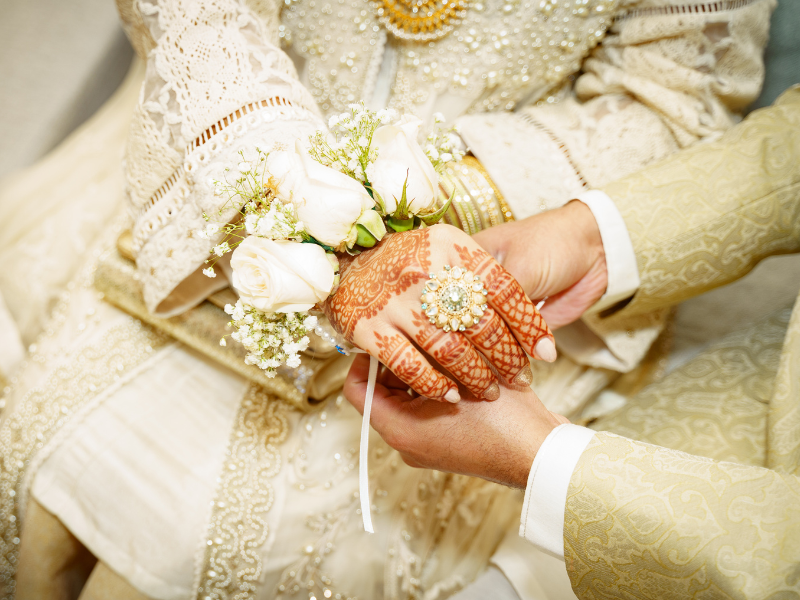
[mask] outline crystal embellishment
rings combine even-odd
[[[461,312],[468,301],[469,297],[468,293],[459,285],[449,285],[440,292],[439,299],[443,306],[451,313],[457,313]]]
[[[431,273],[421,295],[421,305],[431,323],[445,331],[463,331],[467,328],[477,324],[487,308],[487,298],[488,292],[479,278],[469,271],[460,267],[445,266],[439,273]]]

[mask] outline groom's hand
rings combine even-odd
[[[408,465],[476,476],[524,490],[533,460],[544,439],[559,424],[568,422],[565,418],[548,411],[531,389],[515,390],[503,387],[499,398],[492,402],[480,402],[473,396],[464,396],[459,404],[438,403],[409,393],[408,386],[386,369],[382,369],[375,391],[371,416],[372,425],[388,444],[399,451]],[[363,411],[370,359],[365,355],[358,355],[344,385],[344,394],[359,412]]]
[[[589,208],[581,202],[573,201],[562,207],[515,222],[504,224],[480,232],[472,237],[519,281],[528,297],[534,300],[548,299],[540,312],[552,329],[566,325],[576,320],[603,295],[607,286],[607,273],[605,256],[598,226]]]

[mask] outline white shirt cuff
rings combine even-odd
[[[596,313],[632,296],[641,284],[634,250],[624,220],[610,197],[602,191],[590,190],[579,195],[575,198],[588,206],[597,222],[605,252],[608,276],[607,292],[586,312]]]
[[[571,424],[562,424],[555,428],[546,438],[536,455],[529,475],[521,517],[520,535],[545,552],[564,560],[563,542],[563,534],[565,507],[571,477],[581,455],[595,434],[593,430]]]

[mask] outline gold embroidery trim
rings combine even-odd
[[[62,364],[53,369],[44,382],[28,391],[14,411],[3,423],[0,432],[0,589],[3,600],[12,600],[15,594],[15,575],[19,554],[20,532],[20,514],[24,509],[27,492],[24,488],[24,481],[34,457],[72,417],[91,400],[106,392],[108,388],[119,381],[121,374],[127,373],[144,362],[170,341],[168,337],[135,320],[127,320],[123,324],[112,326],[105,334],[100,342],[87,345],[65,357]]]
[[[211,125],[187,145],[184,151],[184,156],[188,156],[192,152],[211,140],[213,136],[221,133],[238,120],[262,108],[272,108],[293,107],[292,103],[287,99],[280,97],[275,97],[256,102],[252,102],[245,105]],[[146,204],[139,209],[138,217],[142,216],[160,201],[175,184],[186,167],[181,166],[155,191]]]
[[[762,0],[718,0],[720,1],[700,4],[694,4],[639,8],[623,13],[615,19],[618,22],[633,18],[682,14],[706,14],[741,9]]]
[[[248,600],[256,597],[257,586],[263,569],[261,549],[270,534],[266,516],[274,502],[274,493],[270,480],[279,473],[282,465],[279,447],[286,439],[289,431],[288,418],[290,406],[284,402],[268,395],[264,389],[251,384],[242,401],[231,434],[228,457],[223,467],[212,509],[203,557],[196,577],[195,596],[198,600]]]
[[[549,137],[555,145],[559,148],[577,176],[583,188],[589,188],[588,183],[575,163],[569,150],[565,143],[559,139],[554,132],[534,118],[530,114],[523,112],[517,113],[520,118]]]

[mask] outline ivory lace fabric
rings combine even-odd
[[[219,208],[208,181],[260,147],[265,151],[302,139],[350,102],[386,97],[388,104],[428,119],[437,110],[460,122],[462,134],[505,193],[518,219],[561,204],[586,187],[605,183],[694,141],[712,137],[735,121],[734,112],[757,94],[771,0],[728,0],[687,9],[679,2],[485,0],[470,7],[463,24],[438,42],[422,44],[389,39],[365,0],[294,0],[282,6],[264,1],[122,2],[120,8],[129,36],[148,62],[128,137],[124,170],[141,275],[150,308],[169,315],[187,307],[169,302],[171,293],[195,274],[210,246],[192,235],[202,224],[202,211]],[[358,416],[336,393],[313,416],[300,413],[105,304],[90,288],[92,264],[114,238],[64,224],[92,252],[64,252],[58,259],[80,273],[49,324],[37,312],[28,331],[45,330],[40,347],[16,379],[0,427],[0,443],[20,458],[0,473],[17,495],[3,500],[0,513],[22,517],[29,490],[110,567],[152,598],[221,598],[328,597],[444,598],[465,586],[485,567],[508,531],[516,530],[520,496],[493,484],[406,467],[375,435],[370,442],[375,536],[361,532],[356,471]],[[535,387],[555,411],[573,412],[621,371],[634,366],[660,330],[660,316],[644,316],[641,322],[608,333],[592,322],[585,326],[599,345],[595,358],[537,368]],[[86,197],[77,192],[63,204],[108,226],[119,202],[116,194]],[[92,163],[118,177],[118,157],[106,150]],[[501,566],[521,597],[531,597],[512,565]],[[30,290],[4,291],[6,303],[22,302]],[[10,258],[34,270],[22,244]],[[45,280],[52,291],[63,289],[62,279]],[[120,125],[95,120],[97,132]],[[570,88],[570,74],[586,71]]]

